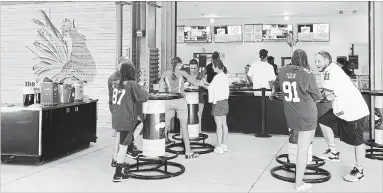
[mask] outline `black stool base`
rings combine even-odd
[[[313,156],[313,161],[316,163],[312,164],[307,164],[306,170],[310,170],[312,172],[305,172],[304,175],[317,176],[318,176],[318,178],[308,179],[303,179],[304,182],[311,183],[320,183],[325,182],[331,179],[331,174],[326,170],[319,167],[323,166],[325,163],[325,161],[315,156]],[[280,175],[275,172],[282,170],[283,170],[290,173],[294,173],[295,175],[295,164],[290,162],[288,158],[288,154],[284,154],[277,156],[276,161],[281,164],[283,165],[272,168],[271,173],[272,177],[288,182],[295,183],[295,177],[288,177]],[[286,161],[282,161],[281,158],[286,158]]]
[[[208,135],[206,134],[201,133],[200,132],[199,137],[195,138],[189,138],[189,141],[194,142],[204,141],[202,142],[205,143],[205,141],[208,137]],[[175,140],[183,141],[182,140],[182,139],[179,133],[174,135],[171,137]]]
[[[131,178],[145,180],[156,180],[165,179],[178,176],[184,173],[186,168],[182,165],[178,163],[167,161],[178,157],[178,155],[176,155],[169,157],[162,156],[157,158],[148,158],[144,156],[140,155],[137,159],[136,157],[137,163],[132,165],[127,166],[124,168],[124,172],[128,174]],[[168,169],[169,166],[174,167],[179,169],[179,171],[175,172],[169,172]],[[161,174],[156,175],[150,174],[152,175],[142,175],[139,173],[146,173],[144,172],[148,172],[152,173],[155,172]],[[146,166],[148,165],[152,165],[154,166],[146,169],[140,169],[140,166]]]
[[[366,155],[365,157],[370,159],[383,160],[383,145],[375,143],[375,140],[373,139],[365,142],[366,145],[370,146],[370,149],[366,149]]]
[[[205,143],[191,142],[190,141],[190,146],[192,150],[196,153],[201,154],[207,154],[213,152],[215,148],[213,145]],[[175,154],[185,155],[184,143],[182,142],[178,143],[177,143],[167,146],[166,148],[166,152],[172,153]],[[175,147],[181,147],[184,149],[182,150],[173,150],[171,149]],[[199,150],[201,149],[206,149],[204,150]]]

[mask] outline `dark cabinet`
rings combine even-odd
[[[59,157],[65,155],[82,148],[88,147],[91,142],[96,142],[97,120],[97,100],[86,103],[76,103],[64,105],[59,105],[54,107],[38,108],[34,110],[26,108],[19,111],[14,109],[9,109],[12,107],[2,108],[2,120],[1,127],[2,129],[1,138],[2,162],[6,157],[10,158],[21,157],[28,157],[48,159]]]

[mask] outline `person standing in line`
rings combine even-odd
[[[218,73],[214,77],[211,83],[208,87],[208,93],[209,103],[213,103],[211,114],[213,116],[216,123],[217,141],[217,145],[215,149],[215,153],[221,154],[228,151],[227,143],[228,137],[228,128],[227,124],[226,117],[229,112],[229,106],[228,102],[229,94],[229,81],[228,77],[224,71],[225,67],[221,60],[217,58],[212,61],[214,73]]]
[[[278,67],[274,62],[274,57],[272,56],[268,56],[267,59],[268,63],[273,66],[274,71],[275,75],[278,75]]]
[[[137,119],[138,116],[137,111],[137,104],[145,102],[149,99],[149,95],[142,86],[139,85],[136,81],[136,71],[134,65],[131,61],[122,61],[120,69],[120,80],[115,82],[114,83],[112,99],[112,125],[113,129],[117,130],[119,135],[119,145],[118,152],[116,160],[117,163],[114,176],[113,178],[113,182],[120,182],[129,179],[130,176],[124,171],[125,165],[125,158],[127,155],[133,157],[137,157],[137,152],[130,152],[133,154],[127,154],[128,146],[133,145],[133,134],[135,129],[139,123]]]
[[[165,122],[166,128],[166,145],[172,144],[173,142],[169,140],[169,136],[168,135],[170,128],[171,119],[175,116],[175,112],[177,112],[178,119],[180,120],[180,129],[184,143],[185,147],[185,158],[188,159],[198,158],[199,157],[198,153],[193,152],[190,147],[189,133],[187,128],[188,116],[188,110],[187,103],[184,97],[185,96],[184,85],[185,78],[189,82],[197,86],[201,86],[205,84],[203,81],[198,81],[190,76],[187,72],[181,71],[182,65],[182,60],[178,57],[176,57],[171,60],[172,65],[172,69],[165,72],[162,75],[159,82],[159,92],[175,93],[182,94],[183,98],[172,100],[166,102]]]
[[[344,181],[355,182],[361,180],[364,178],[363,164],[365,159],[365,152],[363,132],[367,117],[370,113],[367,105],[362,95],[342,69],[337,64],[333,63],[331,55],[325,51],[319,51],[315,57],[315,62],[318,69],[322,76],[323,86],[322,94],[326,97],[327,100],[332,101],[332,108],[319,118],[318,121],[324,137],[328,145],[328,149],[321,155],[317,157],[334,162],[340,162],[340,152],[336,149],[334,133],[340,136],[340,140],[353,147],[355,154],[355,165],[348,175],[343,177]]]
[[[268,51],[262,48],[259,52],[259,56],[261,60],[254,61],[251,65],[251,66],[247,74],[247,77],[251,85],[252,83],[253,85],[253,89],[260,89],[262,88],[271,89],[276,78],[273,67],[267,62]],[[255,91],[254,94],[256,96],[262,96],[262,92],[260,91]],[[266,91],[265,95],[269,97],[271,93],[270,91]]]
[[[311,188],[311,184],[304,183],[303,180],[304,173],[307,165],[309,147],[314,138],[315,132],[317,125],[317,119],[318,113],[316,103],[322,97],[314,75],[309,66],[306,53],[302,50],[298,49],[294,51],[292,58],[292,64],[282,68],[276,79],[277,84],[273,87],[273,92],[281,90],[283,95],[284,112],[286,117],[288,127],[298,133],[296,167],[295,186],[296,190],[301,191]]]

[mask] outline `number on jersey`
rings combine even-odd
[[[112,103],[114,104],[121,105],[121,101],[124,96],[126,91],[125,90],[125,89],[120,90],[116,88],[114,90],[113,88],[113,92]]]
[[[296,81],[291,82],[287,81],[284,81],[283,84],[283,92],[286,94],[288,94],[284,96],[286,102],[300,102],[300,99],[298,95],[297,89],[297,85]]]

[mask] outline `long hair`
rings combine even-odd
[[[121,79],[120,77],[119,87],[120,89],[123,88],[123,83],[124,81],[133,80],[133,81],[136,80],[136,70],[133,62],[129,60],[124,60],[120,65],[120,71]]]
[[[306,52],[300,49],[296,49],[298,50],[295,50],[291,59],[292,65],[299,66],[307,69],[310,70],[310,65],[308,63],[307,54],[305,53]]]
[[[172,64],[172,75],[171,77],[174,82],[177,78],[177,76],[175,74],[175,69],[178,63],[182,63],[182,60],[178,57],[174,57],[171,62]]]
[[[213,62],[212,62],[215,68],[217,68],[223,70],[225,69],[225,67],[223,63],[220,58],[216,58],[218,59],[213,59]]]
[[[212,60],[220,58],[219,52],[218,51],[214,51],[216,52],[213,52],[212,56]]]

